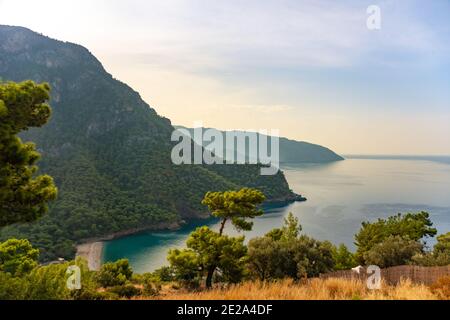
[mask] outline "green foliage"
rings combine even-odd
[[[142,291],[143,295],[148,296],[154,296],[158,295],[161,289],[161,284],[153,279],[149,278],[145,278],[143,284],[143,289]]]
[[[292,263],[288,263],[293,260],[289,258],[289,254],[287,246],[270,236],[251,239],[248,245],[248,269],[251,277],[260,279],[262,281],[273,279],[278,279],[287,277],[292,274],[297,278],[296,266],[292,267]],[[291,270],[287,270],[289,267]]]
[[[201,279],[202,275],[198,258],[198,254],[191,250],[186,249],[182,250],[177,249],[169,250],[167,258],[174,272],[175,279],[181,282],[185,285],[189,286],[194,287],[198,285]]]
[[[400,214],[385,219],[380,219],[376,222],[372,223],[367,222],[363,222],[359,233],[355,235],[355,243],[357,247],[356,256],[357,260],[362,264],[367,263],[364,257],[366,252],[370,250],[376,245],[384,241],[391,236],[398,236],[406,240],[418,241],[425,237],[432,237],[436,235],[437,231],[435,228],[432,228],[432,223],[427,212]]]
[[[211,268],[216,267],[219,269],[222,276],[225,281],[235,283],[239,281],[243,277],[245,258],[247,250],[243,243],[244,241],[244,237],[230,237],[221,235],[213,231],[207,227],[201,227],[191,234],[187,241],[187,247],[193,250],[197,255],[197,260],[202,270],[211,270]]]
[[[128,298],[128,299],[138,295],[142,294],[142,291],[138,288],[131,284],[126,284],[122,285],[117,285],[112,287],[108,289],[108,292],[112,293],[122,298]]]
[[[235,283],[240,281],[244,275],[247,248],[243,245],[244,237],[235,238],[226,236],[213,231],[207,227],[201,227],[192,233],[187,241],[187,249],[181,250],[177,249],[169,251],[168,259],[174,271],[176,279],[186,284],[195,285],[199,283],[203,277],[211,277],[215,270],[219,270],[223,281]],[[208,288],[211,285],[207,283]]]
[[[168,259],[171,265],[147,274],[133,274],[127,259],[103,265],[99,272],[89,271],[86,261],[80,258],[74,261],[44,266],[36,266],[37,250],[32,248],[27,240],[11,240],[0,244],[0,256],[7,259],[2,260],[0,271],[0,300],[21,299],[33,300],[64,299],[92,300],[130,298],[140,295],[148,297],[159,295],[161,288],[161,281],[171,281],[176,280],[191,287],[197,287],[203,279],[207,279],[213,269],[218,271],[214,276],[216,282],[221,281],[235,283],[247,276],[265,281],[286,278],[299,279],[307,277],[314,277],[335,269],[349,269],[356,263],[351,252],[343,245],[336,247],[328,241],[319,241],[300,234],[301,227],[296,217],[289,213],[282,227],[271,231],[263,237],[252,239],[247,248],[243,243],[244,237],[233,238],[213,231],[206,227],[199,228],[191,234],[186,243],[187,249],[169,251]],[[412,263],[430,266],[439,265],[448,265],[450,233],[439,236],[432,252],[423,253],[423,243],[398,236],[390,236],[367,251],[363,257],[366,262],[383,268]],[[81,272],[81,290],[71,290],[67,288],[68,268],[72,265],[77,265]],[[31,263],[25,262],[31,259]]]
[[[37,170],[36,162],[41,158],[33,143],[23,143],[17,135],[21,132],[33,127],[40,127],[47,123],[50,116],[51,110],[48,104],[50,87],[46,83],[38,85],[31,81],[27,81],[18,84],[10,82],[6,83],[0,83],[0,227],[20,222],[34,221],[43,215],[48,209],[47,202],[56,198],[57,191],[52,178],[47,175],[34,176]]]
[[[105,295],[97,291],[97,285],[95,281],[95,272],[89,271],[87,266],[87,262],[81,259],[75,261],[41,266],[35,268],[29,273],[22,278],[24,291],[22,296],[27,300],[60,300],[64,299],[95,300],[105,299]],[[70,265],[75,265],[79,267],[81,272],[81,290],[69,290],[67,286],[68,275],[67,271]]]
[[[206,275],[206,287],[211,287],[215,271],[219,268],[223,281],[229,282],[237,282],[243,277],[246,252],[246,248],[243,243],[244,237],[235,238],[224,236],[223,233],[226,222],[230,220],[237,230],[251,230],[253,223],[246,220],[262,215],[263,211],[258,207],[265,199],[264,194],[256,189],[244,188],[238,191],[207,192],[201,204],[208,206],[213,216],[222,219],[219,234],[206,227],[199,228],[191,234],[187,241],[187,250],[170,250],[168,259],[174,269],[176,277],[179,281],[195,285]]]
[[[295,239],[298,237],[300,232],[301,232],[302,228],[299,222],[298,218],[294,217],[294,216],[291,211],[287,216],[284,221],[284,225],[282,229],[282,239],[288,240]]]
[[[147,297],[151,296],[155,296],[158,295],[161,290],[161,277],[165,278],[163,279],[168,279],[163,274],[165,273],[157,272],[156,272],[151,273],[146,273],[142,275],[139,276],[139,280],[136,283],[142,286],[142,294]],[[167,268],[162,268],[158,270],[162,270],[171,269],[166,267]],[[171,281],[169,280],[163,280],[166,281]],[[172,276],[171,273],[170,276]]]
[[[347,270],[356,267],[358,264],[353,253],[352,254],[344,244],[340,244],[337,248],[333,246],[333,257],[335,265],[334,268],[336,270]]]
[[[434,247],[432,252],[421,253],[416,255],[412,259],[414,264],[425,266],[443,266],[450,265],[450,232],[437,236],[437,242]]]
[[[208,192],[203,199],[202,204],[207,205],[212,215],[222,220],[222,224],[220,234],[222,234],[225,224],[229,219],[238,230],[243,230],[247,231],[252,229],[253,223],[244,220],[248,218],[254,218],[263,214],[263,211],[258,207],[265,199],[264,194],[257,189],[244,188],[238,191],[212,192]]]
[[[86,261],[79,258],[77,260],[68,262],[36,267],[30,271],[19,276],[13,276],[12,274],[0,271],[0,300],[15,300],[19,299],[32,300],[59,300],[63,299],[86,300],[93,300],[118,299],[117,288],[114,292],[106,291],[99,291],[99,285],[97,281],[97,272],[93,271],[89,271]],[[81,288],[73,290],[68,289],[67,284],[69,274],[67,272],[68,268],[73,265],[79,266],[81,273]],[[126,292],[127,288],[120,292]],[[129,295],[124,293],[123,296]]]
[[[20,276],[25,274],[29,272],[37,266],[37,262],[39,254],[39,250],[33,248],[29,241],[27,240],[10,239],[5,242],[0,243],[0,271],[9,273],[13,276]]]
[[[33,269],[27,277],[28,289],[27,287],[26,298],[28,300],[61,300],[70,298],[70,290],[68,289],[66,284],[67,278],[66,272],[69,264],[65,264],[54,264]]]
[[[158,295],[161,289],[161,277],[165,272],[161,273],[160,271],[169,269],[171,268],[165,267],[158,269],[158,272],[139,274],[133,275],[132,283],[141,287],[142,287],[142,294],[145,296],[153,296]],[[165,280],[168,281],[170,280]]]
[[[153,228],[197,217],[206,210],[201,201],[207,191],[239,190],[244,187],[258,188],[270,199],[282,200],[293,196],[282,171],[273,176],[261,176],[259,165],[194,165],[173,165],[171,159],[171,150],[175,143],[171,142],[172,127],[169,120],[160,116],[133,90],[107,73],[99,61],[83,47],[50,39],[23,28],[0,26],[0,43],[15,43],[15,52],[7,51],[5,46],[0,46],[1,68],[1,78],[13,80],[25,79],[44,80],[52,85],[52,120],[44,127],[21,133],[21,137],[27,141],[34,141],[46,154],[39,163],[40,172],[51,175],[58,186],[58,200],[51,202],[48,215],[34,223],[8,227],[0,231],[0,241],[14,237],[29,239],[32,244],[41,251],[40,262],[52,261],[60,257],[70,260],[75,256],[74,244],[88,238],[101,237],[125,230]],[[52,66],[48,67],[43,61],[52,61]]]
[[[276,241],[281,240],[295,240],[298,236],[301,231],[302,231],[302,227],[299,222],[298,218],[296,218],[290,211],[288,215],[284,220],[284,224],[281,229],[275,228],[265,235],[271,238]]]
[[[15,277],[9,273],[1,272],[0,270],[0,300],[21,300],[25,299],[26,283],[23,278]]]
[[[17,299],[36,300],[65,299],[69,298],[69,292],[66,286],[66,271],[69,264],[63,264],[43,266],[38,267],[36,262],[38,255],[38,250],[33,248],[27,240],[21,240],[12,239],[0,244],[0,299]]]
[[[390,236],[383,241],[375,245],[368,251],[364,253],[364,260],[367,265],[376,265],[382,268],[384,268],[401,265],[405,265],[410,263],[412,258],[417,254],[421,253],[423,249],[423,245],[419,241],[405,239],[399,236]]]
[[[427,252],[425,253],[419,253],[412,257],[412,264],[417,265],[430,267],[435,266],[445,266],[450,265],[450,255],[448,254],[436,254],[433,252]]]
[[[334,262],[330,245],[330,243],[326,241],[319,241],[309,237],[302,235],[294,243],[292,252],[295,254],[294,259],[297,263],[297,277],[316,277],[323,273],[325,273],[333,270]]]
[[[89,270],[87,262],[81,258],[78,258],[74,261],[69,263],[69,265],[75,265],[79,267],[81,272],[81,288],[76,290],[70,290],[70,298],[76,300],[103,300],[116,298],[107,292],[102,292],[98,291],[97,272]]]
[[[174,280],[174,273],[171,267],[166,266],[160,267],[162,268],[157,269],[152,273],[155,278],[162,282],[169,282]]]
[[[250,240],[248,247],[248,268],[250,276],[262,280],[280,279],[289,277],[295,279],[317,276],[322,273],[332,270],[334,264],[332,246],[329,242],[321,242],[303,235],[298,235],[301,228],[296,218],[290,213],[285,221],[285,225],[280,229],[275,229],[268,233],[266,236]]]
[[[445,254],[449,256],[450,258],[450,232],[443,234],[437,237],[437,243],[434,247],[434,253],[437,254]]]
[[[127,259],[122,259],[115,262],[110,262],[103,265],[97,275],[97,280],[100,285],[104,287],[122,286],[123,285],[132,278],[133,272],[131,268]]]

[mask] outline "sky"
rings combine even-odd
[[[123,1],[113,0],[0,0],[0,24],[21,25],[56,39],[78,43],[88,48],[113,76],[128,84],[140,93],[144,100],[174,124],[191,127],[199,121],[205,126],[228,130],[237,129],[257,130],[264,129],[278,129],[281,136],[324,145],[341,154],[367,154],[450,155],[450,0],[423,1],[407,0],[376,1],[354,0],[331,1],[313,0],[245,0],[210,1],[206,0]],[[369,17],[367,9],[371,4],[380,7],[380,29],[369,31],[366,22]]]

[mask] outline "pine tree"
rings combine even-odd
[[[48,209],[47,202],[56,198],[57,190],[51,177],[47,175],[36,175],[38,168],[36,164],[40,157],[34,144],[30,142],[25,143],[18,137],[19,133],[33,127],[40,127],[47,123],[52,110],[48,104],[50,88],[48,84],[36,84],[30,80],[20,83],[0,83],[0,227],[20,222],[28,222],[33,221],[42,216]]]

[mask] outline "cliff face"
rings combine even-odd
[[[0,231],[2,239],[13,236],[28,238],[41,250],[41,259],[46,260],[58,257],[71,257],[74,252],[73,242],[136,228],[155,225],[162,222],[172,222],[184,218],[190,218],[205,210],[199,203],[207,191],[239,188],[245,186],[261,188],[270,199],[289,198],[292,194],[282,172],[272,177],[261,177],[257,166],[215,166],[174,166],[169,158],[173,144],[170,139],[173,128],[168,119],[161,117],[140,98],[139,94],[107,73],[99,61],[86,49],[78,45],[54,40],[21,27],[0,26],[0,78],[4,81],[21,81],[29,79],[39,82],[49,82],[52,88],[52,118],[46,126],[26,132],[21,138],[35,142],[43,157],[39,164],[42,172],[48,173],[54,177],[59,190],[58,200],[53,203],[48,216],[31,225],[13,226]]]

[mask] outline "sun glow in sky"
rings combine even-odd
[[[427,1],[411,0],[276,1],[254,0],[245,1],[169,0],[165,1],[71,0],[0,0],[0,24],[20,25],[60,40],[78,43],[88,48],[113,76],[131,85],[160,114],[171,119],[174,124],[190,126],[200,120],[205,126],[223,129],[279,129],[282,136],[322,144],[342,154],[450,154],[450,2],[446,0]],[[373,4],[381,8],[381,30],[367,30],[367,7]]]

